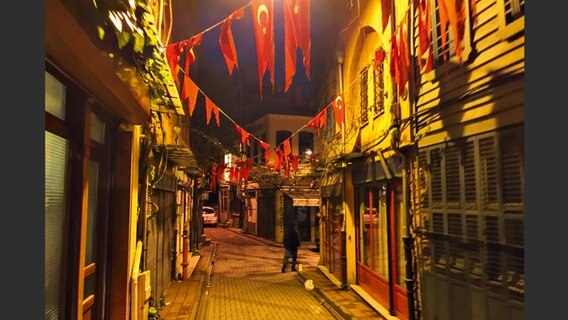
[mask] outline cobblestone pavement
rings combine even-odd
[[[304,287],[296,278],[296,273],[288,271],[282,274],[281,267],[283,252],[283,248],[268,246],[239,235],[230,235],[222,238],[217,243],[217,248],[207,296],[205,318],[210,320],[243,319],[272,319],[276,320],[303,319],[336,319]],[[299,253],[299,263],[306,252],[301,249]],[[218,232],[231,232],[217,228]]]
[[[318,265],[320,255],[314,250],[313,245],[303,244],[299,251],[298,260],[299,265],[298,272],[281,273],[280,269],[283,255],[283,248],[281,244],[245,233],[238,229],[230,228],[207,228],[205,234],[209,241],[199,250],[199,254],[191,258],[190,269],[191,279],[184,281],[172,281],[165,293],[166,305],[159,310],[159,320],[256,319],[337,319],[363,320],[380,319],[396,320],[396,317],[388,315],[388,311],[379,305],[373,307],[352,290],[342,290],[325,275],[326,269]],[[307,279],[313,281],[313,289],[308,291],[303,287]]]

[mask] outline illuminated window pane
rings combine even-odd
[[[65,119],[65,101],[66,87],[53,76],[47,72],[45,72],[45,111],[63,120]]]

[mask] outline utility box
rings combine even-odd
[[[149,304],[150,299],[151,295],[151,285],[150,270],[147,270],[139,274],[138,279],[138,304],[139,308],[138,313],[138,320],[144,320],[148,318]]]

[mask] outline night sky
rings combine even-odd
[[[321,103],[317,98],[318,90],[323,77],[324,61],[321,56],[329,56],[329,52],[333,52],[335,40],[330,32],[330,26],[333,22],[330,17],[328,5],[336,1],[311,1],[312,46],[311,55],[311,82],[305,76],[305,71],[299,55],[296,73],[292,86],[286,94],[283,93],[284,79],[284,33],[283,0],[274,0],[275,64],[275,93],[271,93],[268,71],[265,75],[262,102],[260,98],[257,70],[256,47],[252,22],[251,6],[245,8],[243,18],[232,23],[231,27],[237,52],[239,65],[230,77],[218,41],[220,26],[216,27],[204,34],[201,46],[196,49],[197,61],[190,69],[190,75],[202,90],[224,111],[240,124],[244,125],[268,112],[286,114],[298,114],[312,116],[316,114]],[[220,22],[237,9],[248,4],[250,0],[197,0],[197,4],[187,4],[196,0],[174,0],[174,29],[172,33],[171,42],[179,41],[190,37]],[[183,12],[199,12],[198,21],[192,13],[187,16]],[[196,112],[203,108],[199,106],[199,99]],[[221,121],[226,120],[221,115]]]

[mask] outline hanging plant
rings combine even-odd
[[[96,10],[96,28],[98,37],[103,41],[114,45],[107,49],[118,59],[124,59],[136,67],[139,74],[148,86],[151,100],[158,105],[170,105],[170,101],[163,97],[168,97],[166,86],[169,82],[173,82],[165,57],[165,50],[158,37],[157,26],[147,0],[95,0],[93,3]]]

